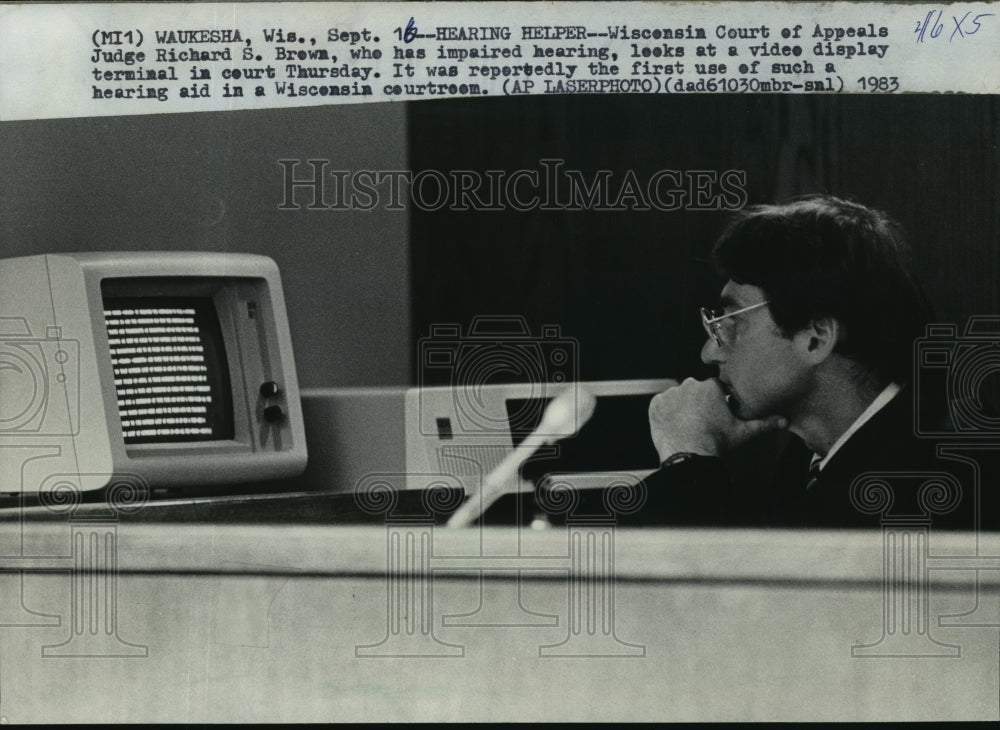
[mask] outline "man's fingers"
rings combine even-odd
[[[744,439],[749,439],[768,432],[787,428],[787,419],[781,416],[774,415],[766,418],[742,421],[739,428]]]
[[[776,415],[772,415],[763,420],[768,424],[768,430],[785,429],[788,427],[788,421],[784,416]]]
[[[651,399],[648,413],[652,440],[662,460],[674,453],[682,451],[712,455],[718,455],[762,433],[787,428],[787,419],[774,415],[764,418],[744,421],[732,413],[725,400],[725,390],[719,380],[699,381],[689,378],[679,385],[668,389]]]

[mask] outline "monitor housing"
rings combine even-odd
[[[200,491],[207,488],[290,477],[302,471],[307,459],[299,392],[279,272],[273,260],[260,255],[194,252],[110,252],[54,254],[0,260],[0,492],[56,496],[68,490],[91,491],[122,480],[148,487]]]
[[[305,488],[359,493],[383,483],[397,490],[423,490],[437,484],[453,485],[474,496],[488,475],[517,448],[526,435],[539,427],[548,402],[568,390],[574,396],[586,389],[597,401],[590,420],[576,423],[579,432],[540,448],[520,471],[524,483],[511,489],[527,489],[530,484],[550,482],[554,476],[580,489],[597,488],[620,482],[636,483],[659,467],[659,459],[649,434],[648,409],[652,397],[677,383],[666,379],[544,383],[484,384],[473,387],[456,386],[306,389],[302,395],[311,457],[303,479]]]

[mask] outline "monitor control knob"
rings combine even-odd
[[[266,398],[272,398],[276,396],[280,393],[280,388],[275,381],[265,381],[260,387],[260,395]]]
[[[264,420],[270,423],[277,423],[284,419],[285,415],[283,409],[277,405],[272,405],[265,408],[263,412],[263,416]]]

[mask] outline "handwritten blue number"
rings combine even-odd
[[[970,19],[971,11],[967,11],[961,18],[955,15],[950,15],[954,26],[949,38],[949,42],[953,41],[956,35],[961,39],[976,34],[982,27],[982,18],[994,17],[995,13],[980,13]],[[943,10],[929,11],[923,20],[917,22],[914,32],[917,36],[917,43],[924,43],[928,30],[932,39],[938,38],[944,30],[943,17]]]
[[[410,43],[416,38],[418,30],[413,17],[411,17],[408,22],[404,31],[403,38],[404,43]]]

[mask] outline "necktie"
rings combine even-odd
[[[809,469],[808,478],[806,483],[805,490],[808,491],[814,487],[819,480],[821,471],[820,464],[820,460],[816,459],[811,464]]]

